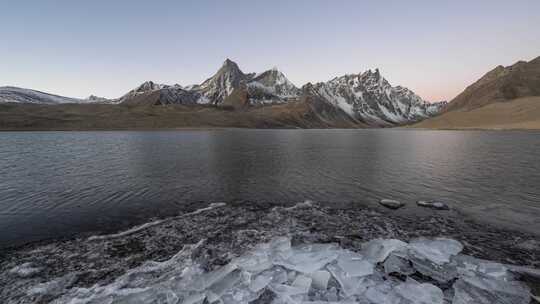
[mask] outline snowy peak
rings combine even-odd
[[[242,83],[245,83],[248,77],[240,69],[237,64],[229,59],[226,59],[222,66],[215,75],[205,81],[200,86],[193,88],[201,94],[201,99],[200,103],[207,103],[218,104],[222,103],[225,98],[230,95],[235,88],[239,88]]]
[[[152,104],[204,104],[223,105],[225,100],[235,91],[246,92],[247,105],[261,105],[285,103],[302,99],[301,96],[312,97],[326,105],[324,108],[332,107],[347,114],[351,120],[379,126],[390,126],[414,122],[434,115],[440,112],[443,103],[429,104],[408,88],[400,86],[393,86],[384,78],[379,69],[369,70],[356,74],[350,74],[338,77],[326,82],[305,85],[302,89],[298,88],[276,67],[257,74],[245,74],[233,60],[226,59],[216,73],[201,84],[183,88],[179,85],[169,86],[147,81],[124,96],[128,99],[139,94],[152,94],[148,98]],[[139,103],[142,98],[138,97],[134,99]]]
[[[314,94],[324,99],[329,103],[340,108],[354,118],[371,125],[388,126],[407,123],[423,119],[439,112],[438,105],[432,106],[410,90],[404,87],[398,86],[394,87],[383,77],[378,69],[373,70],[368,70],[359,74],[354,74],[337,77],[325,83],[320,83],[303,88],[307,94]]]
[[[136,92],[146,92],[160,89],[166,86],[166,85],[154,83],[153,81],[147,81],[143,83],[134,90]]]
[[[276,68],[275,68],[256,75],[248,82],[248,89],[250,93],[250,98],[252,102],[257,104],[264,103],[283,103],[300,96],[300,90],[291,82],[287,79],[285,75]]]

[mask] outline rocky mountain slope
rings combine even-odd
[[[491,103],[485,106],[469,110],[458,110],[446,112],[441,115],[423,121],[412,126],[418,128],[441,129],[486,129],[509,130],[540,129],[540,96],[534,96],[532,97],[524,97],[516,99],[509,102],[499,102]]]
[[[335,78],[327,82],[304,86],[304,90],[305,94],[318,96],[336,107],[340,108],[352,117],[358,120],[371,125],[384,126],[404,124],[424,119],[437,114],[446,103],[445,102],[435,103],[428,103],[409,89],[399,86],[393,87],[386,79],[382,77],[378,69],[374,71],[369,70],[363,73],[347,75]]]
[[[413,126],[420,128],[451,129],[540,129],[540,56],[528,62],[520,61],[508,67],[499,66],[487,73],[474,83],[469,86],[449,103],[442,111],[441,115],[423,121]]]
[[[540,56],[528,62],[524,61],[520,61],[510,66],[504,67],[500,65],[487,73],[477,81],[468,87],[448,104],[443,111],[464,110],[469,110],[477,108],[493,103],[511,100],[522,97],[533,96],[540,96]]]

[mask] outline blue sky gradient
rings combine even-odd
[[[540,0],[418,1],[124,1],[0,0],[0,85],[13,85],[41,90],[71,97],[85,97],[91,94],[112,98],[118,97],[146,80],[183,85],[199,83],[214,73],[226,58],[236,61],[244,72],[257,72],[277,66],[297,86],[310,82],[325,81],[340,75],[354,73],[377,67],[392,84],[407,86],[429,101],[451,99],[468,85],[499,64],[509,65],[519,60],[530,60],[540,55]]]

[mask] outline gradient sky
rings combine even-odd
[[[391,84],[407,86],[428,101],[452,99],[468,85],[499,64],[509,65],[519,60],[530,60],[540,55],[540,0],[410,1],[253,1],[106,1],[0,0],[0,85],[15,85],[72,97],[85,97],[91,94],[112,98],[120,96],[145,80],[153,80],[161,83],[186,85],[200,82],[212,75],[227,57],[236,61],[244,72],[257,72],[277,66],[297,86],[378,67]]]

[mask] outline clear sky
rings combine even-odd
[[[153,80],[161,83],[186,85],[200,82],[213,74],[227,57],[236,61],[244,72],[257,72],[277,66],[297,86],[378,67],[391,84],[408,87],[427,100],[434,101],[452,98],[468,85],[499,64],[509,65],[519,60],[530,60],[540,55],[540,0],[368,1],[277,0],[267,1],[152,1],[122,0],[106,1],[0,0],[0,85],[12,85],[36,89],[72,97],[85,97],[91,94],[112,98],[120,96],[145,80]]]

